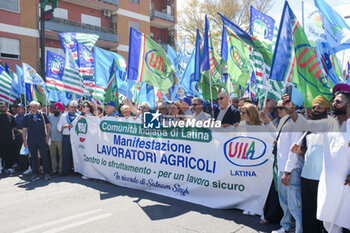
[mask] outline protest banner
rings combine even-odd
[[[273,139],[269,133],[263,132],[257,132],[253,134],[246,132],[215,132],[207,128],[198,128],[190,127],[186,128],[174,127],[155,129],[145,129],[142,124],[120,122],[113,118],[89,117],[80,119],[75,125],[71,138],[75,171],[88,177],[107,181],[120,186],[142,190],[214,208],[236,208],[249,211],[254,213],[261,214],[272,179],[272,168],[271,151]]]

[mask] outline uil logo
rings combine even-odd
[[[79,136],[79,140],[82,144],[86,139],[86,136],[88,128],[88,125],[85,118],[83,118],[79,120],[76,125],[75,130],[76,134]]]
[[[232,46],[230,49],[230,54],[232,59],[234,63],[241,71],[241,72],[245,73],[249,73],[248,62],[248,60],[246,60],[243,54],[236,46]]]
[[[145,56],[145,61],[147,66],[149,70],[157,76],[162,79],[168,79],[170,74],[171,73],[166,70],[168,66],[164,66],[164,60],[157,52],[157,50],[151,50],[147,52]]]
[[[59,59],[55,58],[53,58],[50,64],[51,70],[52,73],[57,74],[59,73],[62,67],[61,62],[60,63]]]
[[[231,163],[236,166],[243,167],[253,167],[262,165],[268,161],[266,154],[266,143],[263,141],[257,138],[245,136],[238,136],[227,141],[224,145],[224,153],[227,160]]]
[[[318,80],[323,86],[323,87],[327,87],[328,83],[322,72],[322,71],[319,65],[316,57],[310,45],[307,45],[303,44],[298,46],[294,49],[296,50],[297,64],[301,69],[304,69]],[[313,80],[308,80],[300,71],[299,74],[305,81],[314,86],[317,88],[312,81]],[[321,90],[318,90],[320,93],[325,94],[330,94],[321,92]]]

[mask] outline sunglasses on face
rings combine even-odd
[[[277,107],[277,110],[282,110],[286,108],[283,107]]]
[[[225,99],[223,98],[225,97],[221,97],[217,98],[217,101]]]
[[[190,105],[195,106],[200,105],[198,104],[192,104]]]
[[[339,100],[334,100],[333,103],[338,104],[344,103],[342,102],[344,101]]]

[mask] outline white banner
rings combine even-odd
[[[261,214],[272,180],[272,158],[271,154],[273,139],[269,133],[225,132],[213,132],[209,129],[203,128],[190,128],[144,129],[141,124],[118,122],[112,118],[87,117],[79,120],[75,126],[71,138],[75,171],[88,177],[107,181],[120,186],[143,190],[154,193],[214,208],[237,208],[250,211],[257,214]]]

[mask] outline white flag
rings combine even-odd
[[[38,85],[42,85],[45,84],[43,80],[40,75],[38,75],[36,71],[32,67],[25,63],[23,63],[23,70],[24,82],[27,83]]]

